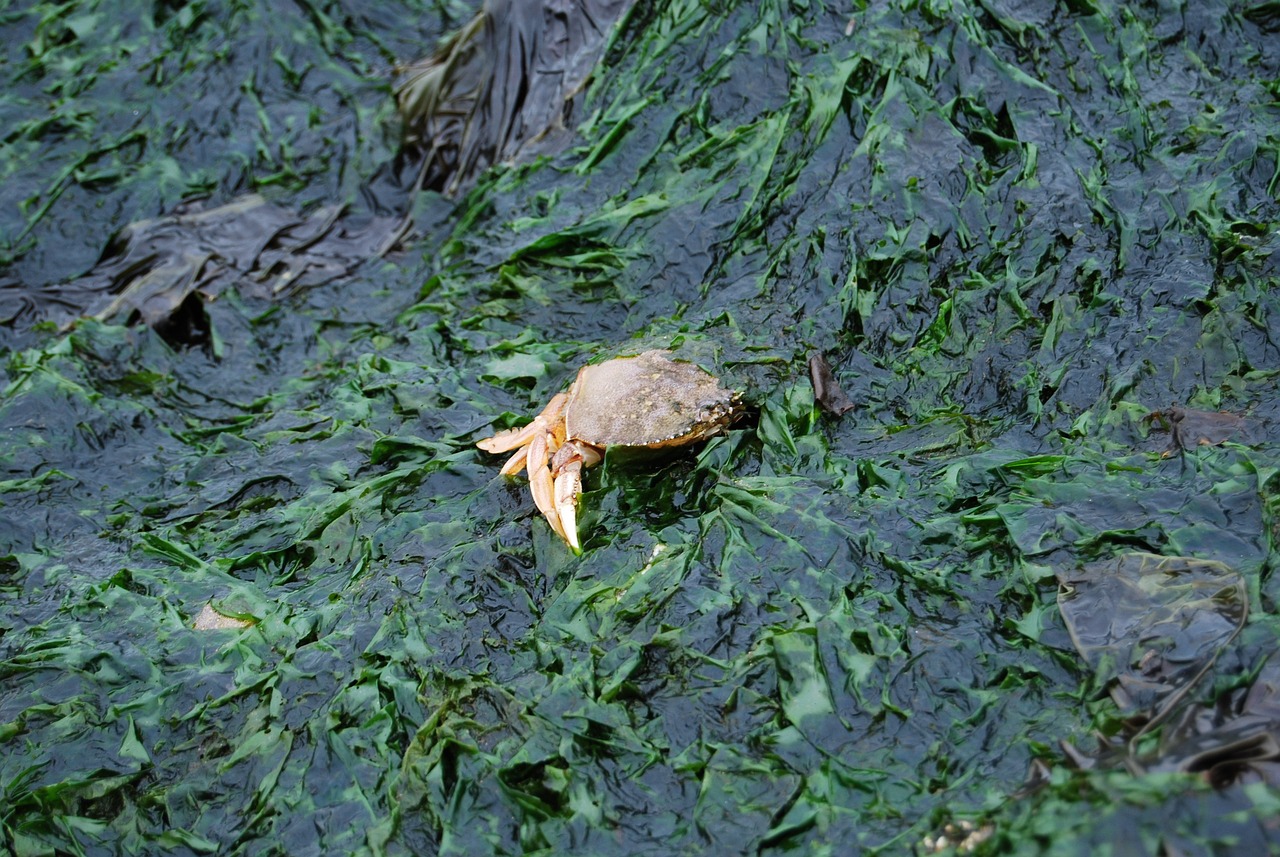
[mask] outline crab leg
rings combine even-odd
[[[549,466],[548,433],[544,432],[534,436],[527,448],[526,468],[528,472],[530,483],[530,490],[536,506],[556,533],[568,541],[563,524],[557,511],[553,478]]]
[[[500,475],[511,476],[517,474],[526,467],[533,438],[531,436],[529,444],[520,447],[516,452],[503,466],[500,471]],[[565,439],[564,434],[564,425],[562,421],[549,428],[545,434],[548,453],[553,453],[563,445]]]
[[[500,471],[500,475],[507,476],[514,476],[524,469],[526,464],[529,446],[527,445],[519,448],[517,452],[509,459],[504,464]]]
[[[526,426],[501,432],[477,442],[478,447],[488,452],[497,453],[509,451],[529,444],[535,436],[548,432],[559,419],[567,401],[567,394],[559,393],[551,399],[547,406]]]
[[[563,525],[556,510],[554,481],[548,463],[550,456],[560,449],[564,439],[564,427],[562,414],[569,397],[564,392],[553,397],[544,409],[526,426],[501,432],[477,442],[478,447],[488,452],[498,453],[516,450],[515,454],[505,463],[501,471],[503,475],[515,475],[525,468],[528,472],[531,492],[536,506],[556,533],[568,541]]]

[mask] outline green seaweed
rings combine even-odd
[[[390,67],[427,52],[475,11],[463,3],[266,7],[160,4],[148,15],[107,1],[0,12],[7,40],[0,297],[38,296],[87,272],[126,224],[159,216],[193,193],[224,205],[253,190],[299,211],[335,203],[364,218],[401,205],[414,225],[390,252],[284,299],[229,288],[201,306],[209,337],[186,346],[122,319],[24,326],[20,310],[5,311],[0,406],[0,844],[16,853],[704,853],[912,853],[968,821],[977,853],[1262,853],[1277,842],[1275,760],[1242,765],[1226,783],[1173,769],[1169,736],[1199,715],[1241,706],[1276,649],[1280,243],[1280,58],[1273,5],[1070,2],[671,2],[635,5],[612,38],[586,93],[574,147],[541,160],[491,169],[459,200],[397,186]],[[534,415],[587,360],[646,347],[683,348],[745,395],[753,414],[707,445],[644,463],[611,454],[587,473],[581,518],[584,554],[574,557],[534,510],[523,479],[507,480],[473,442]],[[1059,578],[1134,551],[1224,563],[1248,595],[1248,621],[1166,719],[1135,739],[1139,770],[1114,751],[1136,732],[1111,680],[1076,649],[1057,602]],[[1146,415],[1172,406],[1242,415],[1252,431],[1165,457],[1170,436]],[[837,418],[814,404],[806,363],[820,353],[856,408]],[[206,604],[247,627],[196,630]]]

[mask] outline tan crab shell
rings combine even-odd
[[[582,368],[569,392],[564,414],[566,437],[601,449],[613,446],[659,448],[693,443],[710,437],[722,431],[740,411],[738,395],[723,388],[715,377],[693,364],[672,361],[664,351],[652,350],[631,358],[619,358]]]

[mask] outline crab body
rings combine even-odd
[[[580,552],[576,519],[577,502],[582,489],[581,471],[600,461],[605,449],[615,447],[659,449],[700,442],[724,430],[741,411],[739,395],[720,386],[718,379],[693,364],[673,362],[666,352],[656,350],[583,367],[567,392],[557,394],[530,424],[479,441],[476,445],[492,454],[516,450],[501,471],[508,476],[527,469],[534,502],[553,528],[575,552]]]

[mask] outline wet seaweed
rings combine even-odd
[[[571,145],[540,160],[487,168],[456,198],[411,189],[417,172],[401,169],[391,71],[471,20],[471,4],[293,5],[281,12],[161,4],[146,18],[104,2],[7,12],[2,292],[36,304],[93,269],[125,224],[162,220],[193,195],[214,211],[253,191],[290,216],[338,205],[353,218],[411,217],[402,243],[301,291],[264,295],[253,277],[232,277],[201,305],[202,347],[187,347],[117,314],[56,325],[6,322],[0,394],[0,839],[15,852],[593,853],[888,853],[1265,853],[1280,838],[1273,766],[1277,500],[1277,288],[1280,47],[1269,5],[1004,2],[745,3],[668,0],[626,16],[585,93]],[[690,348],[757,414],[701,447],[652,464],[609,455],[586,478],[581,557],[552,534],[520,484],[501,479],[473,442],[527,420],[592,357],[652,347]],[[1198,592],[1183,648],[1147,644],[1140,652],[1199,651],[1193,667],[1156,671],[1157,687],[1117,699],[1156,661],[1098,660],[1078,647],[1078,616],[1059,605],[1059,582],[1137,554],[1207,563],[1232,582],[1230,604]],[[1240,413],[1257,430],[1161,455],[1168,438],[1149,413]],[[806,361],[822,353],[854,407],[835,420],[816,406]],[[1209,620],[1230,606],[1237,633]]]

